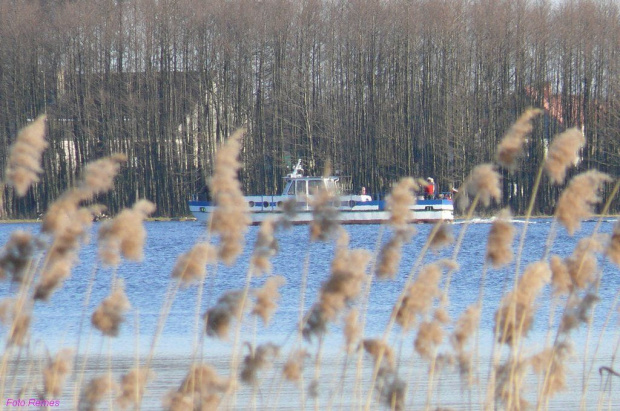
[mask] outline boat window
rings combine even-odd
[[[286,195],[295,195],[295,182],[293,181],[294,182],[290,182],[288,187],[288,191],[285,192]]]
[[[322,180],[311,180],[307,183],[309,183],[309,191],[312,195],[318,192],[319,190],[324,189],[324,185]]]
[[[336,191],[337,187],[336,185],[336,181],[331,179],[327,179],[326,181],[325,179],[327,189],[331,191]]]
[[[299,196],[303,195],[307,195],[306,186],[306,181],[304,180],[300,181],[296,181],[296,194]]]

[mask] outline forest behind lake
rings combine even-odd
[[[617,177],[619,164],[620,10],[616,1],[571,0],[565,1],[414,0],[298,1],[285,0],[67,1],[0,1],[0,169],[5,170],[10,148],[20,129],[41,114],[47,114],[48,149],[43,153],[41,181],[23,198],[17,198],[10,187],[4,190],[3,216],[10,218],[32,218],[42,213],[67,188],[77,181],[86,163],[120,151],[130,159],[119,174],[115,192],[98,199],[112,214],[144,197],[156,203],[158,216],[188,216],[187,199],[207,185],[217,148],[239,125],[247,128],[241,155],[241,182],[245,193],[277,194],[282,188],[283,178],[300,158],[307,173],[321,173],[328,160],[335,172],[351,178],[351,188],[368,187],[370,194],[387,193],[393,183],[403,176],[434,177],[441,192],[460,185],[475,165],[493,160],[498,142],[527,107],[543,108],[514,174],[503,170],[502,206],[510,206],[515,214],[524,214],[536,176],[529,165],[540,163],[553,136],[575,126],[583,131],[587,142],[571,175],[593,168]],[[533,214],[552,214],[560,189],[543,178]],[[619,205],[615,199],[610,212],[617,213]]]

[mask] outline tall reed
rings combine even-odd
[[[592,234],[579,240],[570,256],[551,253],[561,227],[571,236],[579,232],[583,219],[592,217],[607,184],[616,182],[600,212],[606,216],[619,187],[616,178],[592,169],[573,176],[558,198],[548,237],[540,247],[540,258],[523,255],[534,203],[543,178],[561,186],[586,141],[581,131],[571,128],[555,138],[537,170],[522,228],[517,230],[511,210],[501,209],[491,223],[479,268],[461,267],[461,254],[473,249],[467,241],[476,211],[502,204],[500,166],[514,173],[542,110],[528,108],[516,121],[499,144],[495,163],[485,163],[473,168],[459,191],[457,202],[464,215],[459,225],[437,222],[415,250],[411,208],[424,182],[408,176],[395,183],[387,201],[390,217],[387,227],[378,229],[374,249],[355,248],[347,230],[338,224],[337,193],[322,189],[304,200],[312,206],[313,220],[309,225],[308,241],[299,255],[282,257],[303,259],[299,290],[291,288],[292,273],[279,273],[280,238],[296,208],[294,202],[282,204],[284,213],[261,223],[247,261],[240,261],[248,232],[248,207],[239,184],[244,128],[237,131],[218,149],[210,185],[217,207],[203,234],[175,260],[153,334],[149,351],[128,364],[112,352],[112,340],[125,332],[124,320],[134,311],[138,331],[139,315],[117,269],[125,260],[142,261],[147,237],[143,222],[155,209],[155,204],[143,199],[99,225],[96,264],[84,289],[82,318],[92,319],[80,327],[76,348],[40,355],[36,348],[46,343],[31,335],[36,304],[48,304],[64,287],[93,228],[93,219],[103,208],[93,203],[99,194],[113,190],[113,181],[127,158],[117,154],[86,164],[82,178],[55,201],[43,218],[40,234],[15,230],[0,253],[0,278],[7,282],[7,295],[0,302],[0,321],[4,326],[5,347],[0,365],[1,399],[34,396],[45,402],[63,399],[72,392],[74,409],[142,409],[146,399],[159,394],[162,408],[170,410],[303,408],[384,409],[442,408],[446,399],[456,397],[470,409],[525,409],[533,402],[538,409],[548,409],[557,395],[568,389],[581,391],[581,408],[589,408],[587,390],[597,389],[590,382],[603,339],[603,329],[593,352],[583,349],[580,387],[570,386],[571,335],[585,327],[589,342],[593,312],[606,279],[601,270],[601,258],[620,266],[620,222],[608,233],[599,233],[600,220]],[[22,196],[37,180],[44,147],[45,116],[19,132],[4,182]],[[188,287],[196,287],[195,309],[186,325],[194,330],[185,357],[168,365],[157,350],[175,299]],[[274,341],[269,331],[277,316],[279,303],[294,295],[298,321],[283,340]],[[203,307],[203,287],[207,278],[213,279],[220,263],[242,272],[239,282],[227,277],[227,287]],[[476,300],[457,313],[450,304],[461,276],[475,277],[478,285]],[[331,252],[329,264],[315,295],[306,295],[318,248]],[[374,294],[392,290],[386,322],[376,327],[370,302]],[[489,307],[487,286],[496,270],[505,270],[496,307]],[[107,347],[107,365],[88,358],[91,332]],[[484,318],[493,310],[491,352],[480,352]],[[442,386],[455,373],[463,393],[446,396]],[[92,289],[103,287],[110,293],[89,313]],[[546,340],[534,343],[532,337],[535,322],[546,324]],[[226,341],[226,354],[219,358],[209,351],[214,340]],[[616,293],[603,328],[611,328],[620,294]],[[549,312],[539,309],[542,296],[550,296]],[[615,355],[601,370],[613,376]],[[528,381],[537,381],[536,389],[526,390]],[[370,335],[367,329],[383,329],[379,335]],[[85,350],[79,338],[89,333]],[[607,388],[600,387],[601,403]],[[616,401],[610,389],[609,401]]]

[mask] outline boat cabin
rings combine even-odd
[[[339,193],[339,177],[330,176],[328,177],[307,177],[303,176],[303,170],[300,159],[297,164],[293,169],[292,173],[288,174],[285,178],[285,187],[283,191],[283,196],[307,196],[312,195],[319,190],[327,190]]]
[[[338,177],[299,177],[295,178],[288,178],[282,195],[289,196],[305,196],[312,195],[319,190],[328,190],[338,192]]]

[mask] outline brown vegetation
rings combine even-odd
[[[513,287],[503,295],[495,313],[494,350],[487,364],[472,359],[480,354],[471,341],[479,329],[483,295],[454,321],[448,313],[450,276],[459,269],[457,261],[463,237],[454,242],[451,259],[436,260],[425,251],[449,246],[455,239],[444,221],[433,227],[403,288],[394,295],[392,314],[382,337],[365,336],[369,297],[374,288],[388,283],[373,283],[369,270],[379,260],[379,277],[398,275],[399,246],[411,237],[410,210],[418,184],[410,177],[395,185],[388,201],[392,215],[389,223],[394,233],[386,248],[374,250],[350,249],[348,232],[338,225],[332,200],[334,193],[318,192],[313,199],[315,221],[310,226],[309,246],[336,238],[328,277],[321,284],[314,303],[308,310],[303,304],[306,289],[300,291],[299,325],[291,331],[295,341],[282,347],[273,343],[240,342],[246,337],[255,339],[256,322],[250,331],[247,314],[259,316],[267,327],[279,300],[284,277],[271,275],[270,258],[277,254],[276,227],[286,227],[285,220],[269,220],[261,227],[243,286],[226,290],[203,314],[204,327],[197,327],[202,300],[196,300],[196,338],[231,338],[230,365],[224,378],[213,367],[198,358],[198,344],[194,344],[189,372],[179,384],[163,379],[171,387],[162,402],[166,408],[177,410],[235,408],[241,380],[252,388],[252,404],[261,400],[266,407],[272,403],[255,394],[263,389],[277,403],[283,379],[298,383],[302,405],[308,396],[318,404],[323,395],[321,373],[322,347],[331,328],[344,322],[343,372],[341,382],[330,388],[330,402],[343,387],[348,366],[355,364],[355,394],[344,405],[367,409],[379,404],[394,409],[406,409],[414,392],[403,368],[403,350],[392,345],[393,339],[413,346],[412,355],[428,366],[426,408],[441,404],[438,384],[444,371],[456,364],[467,396],[475,393],[474,371],[488,371],[486,401],[470,405],[517,409],[528,406],[523,384],[528,372],[540,375],[538,391],[532,395],[543,409],[551,397],[567,387],[566,372],[571,330],[590,325],[591,311],[599,299],[598,290],[602,277],[597,258],[604,254],[617,264],[617,226],[610,237],[596,232],[579,240],[572,255],[562,258],[545,254],[522,271],[517,263]],[[11,370],[7,363],[26,360],[42,376],[29,377],[25,389],[46,399],[59,397],[72,370],[73,351],[63,350],[37,367],[30,349],[41,342],[31,340],[29,330],[35,302],[60,289],[93,222],[93,206],[96,196],[110,191],[126,157],[114,154],[84,166],[84,177],[53,202],[44,219],[40,237],[17,232],[11,236],[0,259],[3,277],[12,277],[11,295],[0,303],[0,319],[6,327],[6,346],[0,365],[0,384],[4,393],[16,388],[7,382]],[[247,207],[238,178],[242,131],[237,131],[220,148],[210,186],[219,210],[213,214],[204,237],[177,259],[146,363],[138,355],[132,369],[123,365],[118,387],[112,378],[114,357],[108,352],[108,373],[82,385],[85,369],[76,367],[75,403],[92,409],[106,396],[121,408],[140,408],[149,383],[156,377],[152,369],[157,342],[180,285],[204,284],[207,264],[234,264],[243,250],[248,222]],[[102,263],[116,267],[123,257],[140,261],[147,232],[141,224],[154,209],[154,203],[139,199],[132,208],[120,211],[116,217],[101,224],[98,256]],[[606,184],[613,178],[593,169],[575,176],[559,197],[553,224],[562,223],[573,236],[582,219],[591,215]],[[487,207],[502,200],[502,180],[495,164],[486,163],[473,168],[459,193],[470,216],[479,203]],[[110,283],[110,293],[91,314],[91,326],[102,334],[104,341],[119,335],[126,314],[132,307],[115,270]],[[538,311],[538,299],[545,290],[553,291],[553,297],[564,304],[557,328],[549,321],[548,331],[556,336],[547,340],[541,351],[526,356],[524,349],[535,319],[548,317]],[[483,260],[498,268],[514,259],[512,244],[515,233],[507,209],[499,213],[491,228]],[[515,152],[526,150],[521,133],[516,144],[510,143],[503,157],[513,168]],[[277,384],[267,386],[261,377],[272,366]],[[250,288],[255,275],[269,274],[260,289]],[[582,390],[585,396],[589,374],[584,363]],[[517,124],[511,133],[529,132],[529,125]],[[371,357],[371,367],[364,367],[364,353]],[[610,201],[606,201],[602,214],[608,213]],[[460,233],[465,233],[470,221],[465,221]],[[451,328],[450,344],[443,344]],[[86,368],[86,356],[77,357]],[[306,363],[313,362],[312,377]],[[521,235],[526,235],[528,215]],[[522,256],[518,249],[516,260],[520,264]],[[286,361],[277,363],[282,351]],[[434,261],[422,264],[424,256]],[[546,164],[541,161],[540,176]],[[547,242],[553,242],[553,229]],[[242,358],[243,347],[249,348]]]

